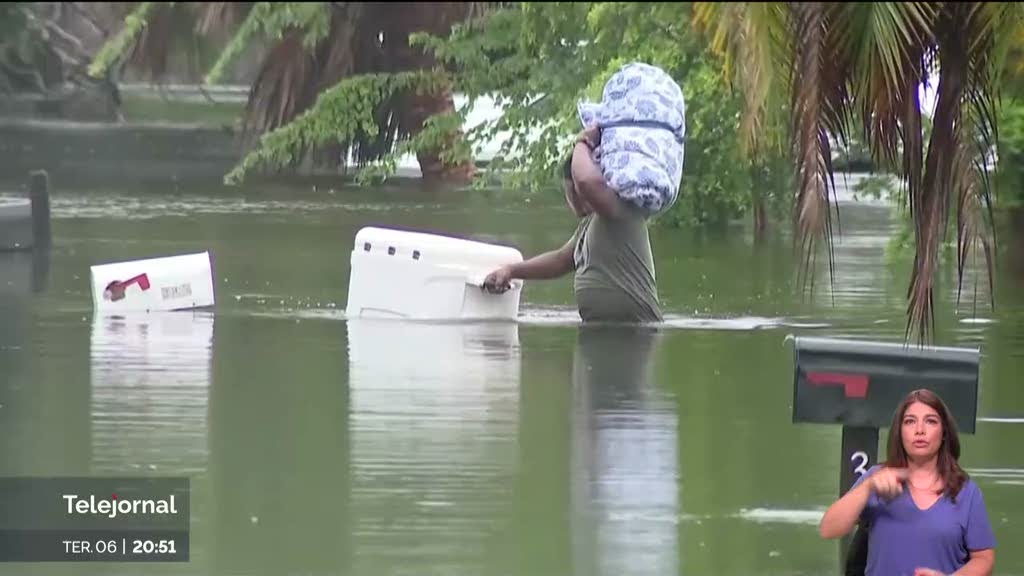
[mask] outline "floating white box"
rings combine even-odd
[[[433,234],[372,227],[366,227],[357,232],[351,258],[350,278],[346,313],[346,317],[397,318],[426,320],[514,320],[518,314],[522,281],[513,281],[509,290],[502,294],[494,294],[484,291],[481,286],[485,277],[500,266],[524,260],[515,248]]]
[[[214,287],[211,258],[209,252],[91,266],[91,283],[95,311],[107,313],[166,311],[207,307],[215,305]]]

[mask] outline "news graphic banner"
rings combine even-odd
[[[189,561],[190,483],[188,478],[127,478],[57,477],[48,478],[0,477],[0,562],[185,562]]]

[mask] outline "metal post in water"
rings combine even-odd
[[[878,462],[878,429],[873,427],[842,426],[842,457],[839,493],[840,497],[846,493],[861,476]]]
[[[47,172],[43,170],[31,172],[29,183],[29,193],[30,197],[34,248],[38,250],[46,250],[50,248],[52,242],[50,219],[50,200],[49,181]]]
[[[843,425],[842,432],[839,497],[845,495],[859,478],[878,462],[878,429],[873,427],[849,426]],[[858,527],[852,535],[844,537],[839,544],[840,564],[845,575],[864,575],[866,566],[866,545],[867,533]]]

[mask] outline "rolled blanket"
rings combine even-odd
[[[661,69],[644,63],[629,63],[615,73],[605,85],[601,103],[579,102],[578,113],[584,128],[596,124],[601,130],[600,163],[606,182],[624,200],[652,215],[668,209],[677,199],[683,170],[685,126],[685,105],[682,91],[677,83]]]

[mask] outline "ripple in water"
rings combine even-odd
[[[200,214],[212,215],[251,214],[272,214],[293,215],[297,213],[314,213],[328,211],[360,213],[438,210],[442,206],[431,204],[399,204],[342,201],[329,197],[314,200],[293,198],[286,200],[201,197],[194,196],[175,198],[164,195],[148,197],[133,196],[91,195],[86,194],[73,197],[55,197],[51,204],[53,218],[94,218],[128,220],[142,220],[168,217],[168,215],[189,216]]]
[[[819,525],[825,510],[818,510],[781,509],[759,508],[753,509],[741,509],[739,513],[734,516],[738,518],[759,523],[773,523]]]
[[[173,312],[110,317],[98,315],[93,320],[91,343],[93,472],[119,473],[135,470],[173,470],[177,473],[200,473],[205,469],[207,458],[207,412],[214,316],[206,313]]]

